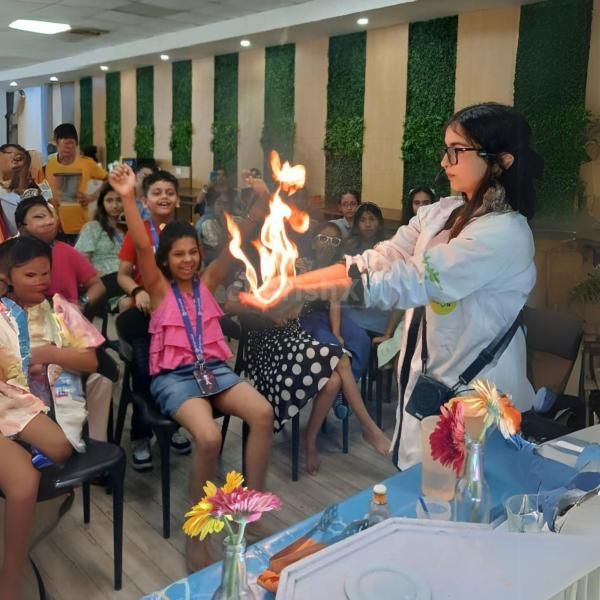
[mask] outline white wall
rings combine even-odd
[[[46,118],[45,112],[46,108],[43,101],[43,91],[41,87],[24,88],[25,95],[23,107],[18,117],[18,143],[28,149],[38,149],[45,155],[44,133],[43,129]]]

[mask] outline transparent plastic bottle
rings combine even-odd
[[[376,484],[373,488],[373,493],[370,505],[368,517],[369,526],[372,526],[390,517],[389,507],[387,501],[387,487],[383,484]]]

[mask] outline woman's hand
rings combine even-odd
[[[127,164],[121,164],[114,167],[113,170],[109,173],[108,180],[115,191],[120,194],[123,200],[130,195],[135,196],[135,190],[136,178],[132,169]]]
[[[135,304],[137,309],[145,315],[149,315],[151,311],[151,302],[149,294],[144,290],[140,290],[135,296]]]

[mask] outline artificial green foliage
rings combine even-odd
[[[154,87],[153,66],[138,68],[136,71],[136,122],[134,148],[138,158],[153,158],[154,154]]]
[[[80,114],[79,137],[80,145],[84,147],[93,145],[93,127],[92,80],[90,76],[79,80],[80,104]]]
[[[336,202],[341,192],[346,189],[360,190],[362,185],[362,164],[364,121],[365,70],[366,64],[366,32],[331,37],[329,41],[329,63],[327,97],[327,117],[324,147],[326,158],[326,174],[325,191],[326,201],[330,203]]]
[[[121,97],[120,74],[119,72],[106,73],[105,79],[106,85],[106,110],[105,135],[107,159],[107,163],[109,164],[119,159],[121,150],[121,118],[120,103]]]
[[[407,82],[407,100],[402,151],[402,156],[404,163],[404,202],[408,201],[408,191],[412,188],[419,186],[433,187],[435,178],[440,168],[439,150],[443,145],[443,125],[454,112],[457,30],[458,20],[456,16],[422,22],[411,23],[409,27],[408,67]],[[447,193],[449,189],[436,185],[436,193],[443,195]]]
[[[232,182],[237,178],[238,123],[238,53],[215,56],[214,71],[214,121],[212,127],[212,135],[211,148],[214,159],[214,168],[223,168]]]
[[[172,153],[172,161],[174,165],[183,166],[191,166],[192,129],[191,114],[192,88],[191,59],[172,63],[172,116],[170,146]]]
[[[588,120],[585,110],[585,96],[593,1],[589,0],[550,0],[545,2],[523,6],[521,12],[515,79],[514,100],[515,107],[527,116],[532,128],[537,149],[545,161],[544,177],[538,184],[538,213],[560,216],[573,211],[578,185],[580,164],[586,159],[585,144],[585,130]]]
[[[261,141],[265,160],[265,178],[270,179],[269,157],[271,150],[275,150],[279,153],[282,160],[292,161],[295,129],[294,112],[295,44],[287,44],[282,46],[268,47],[265,51],[265,78],[264,121]]]

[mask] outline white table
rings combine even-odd
[[[594,443],[600,444],[600,425],[595,425],[549,441],[541,445],[538,452],[545,457],[570,466],[574,466],[580,453],[586,445]]]

